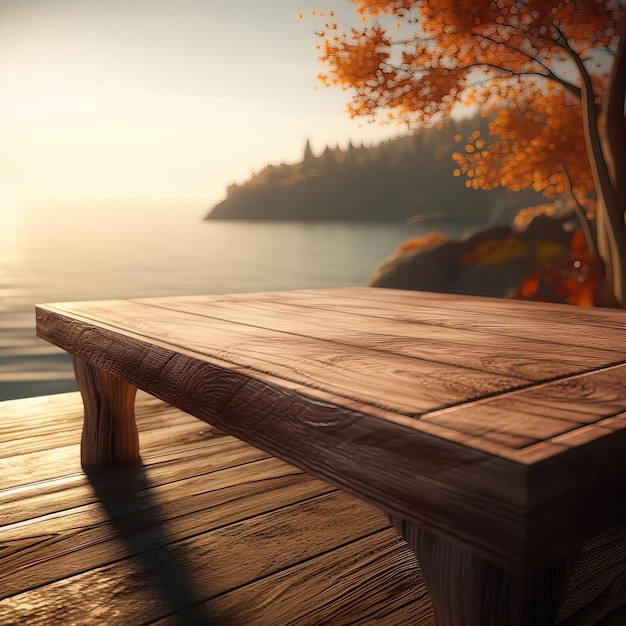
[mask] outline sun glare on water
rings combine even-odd
[[[12,195],[2,186],[0,186],[0,258],[4,264],[5,259],[13,257],[17,254],[17,246],[21,220],[20,217],[19,204]]]

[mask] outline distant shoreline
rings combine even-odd
[[[448,222],[468,225],[468,227],[484,225],[492,222],[491,217],[486,210],[484,220],[476,219],[476,216],[472,215],[465,217],[451,214],[447,215],[442,212],[435,212],[424,215],[424,219],[415,219],[416,215],[406,219],[361,218],[330,218],[326,217],[320,218],[313,217],[283,218],[242,217],[238,216],[229,217],[225,216],[213,217],[209,214],[204,217],[202,221],[260,223],[308,223],[331,224],[373,224],[390,225],[394,224],[401,225],[424,225],[431,221],[435,223]]]

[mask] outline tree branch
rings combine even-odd
[[[623,208],[626,212],[626,122],[624,114],[624,104],[626,97],[626,22],[620,26],[619,41],[605,94],[603,99],[602,110],[604,121],[604,125],[601,129],[604,150],[607,157],[609,172]]]
[[[577,86],[570,83],[554,73],[554,71],[540,59],[536,56],[529,53],[505,41],[499,40],[487,35],[480,33],[473,33],[474,37],[479,37],[487,40],[497,45],[502,45],[516,52],[521,54],[531,61],[536,63],[542,67],[546,72],[546,75],[539,72],[533,72],[528,74],[535,74],[556,82],[580,100],[581,96],[581,90]]]
[[[517,71],[494,64],[485,62],[468,63],[461,66],[449,67],[443,68],[450,73],[463,72],[474,69],[492,69],[500,71],[504,73],[508,76],[536,76],[544,78],[549,78],[549,76],[540,72],[530,71]],[[424,72],[423,68],[417,67],[413,67],[409,65],[395,65],[389,62],[384,62],[384,66],[394,71],[402,71],[413,74]],[[476,81],[476,84],[487,82],[494,79],[494,76],[487,79]]]
[[[590,225],[583,208],[574,192],[571,178],[568,170],[565,164],[561,161],[560,165],[562,172],[567,181],[569,192],[574,202],[574,209],[581,227],[587,246],[589,252],[596,254],[597,250],[595,240],[591,231]]]

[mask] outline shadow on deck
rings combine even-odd
[[[413,555],[378,510],[266,454],[142,393],[137,400],[137,414],[143,462],[133,467],[84,474],[78,456],[83,407],[78,393],[11,401],[0,405],[0,511],[0,624],[26,624],[208,624],[422,624],[432,624],[431,606]]]
[[[137,420],[141,439],[142,463],[126,468],[83,473],[78,457],[83,409],[78,392],[2,403],[0,407],[0,624],[7,625],[101,624],[130,626],[137,624],[272,625],[369,624],[426,626],[433,623],[432,608],[414,556],[379,511],[317,479],[140,392],[137,400]],[[618,626],[626,623],[626,530],[622,527],[601,535],[585,547],[583,566],[574,572],[559,623],[569,626]]]

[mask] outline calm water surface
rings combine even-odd
[[[377,264],[391,253],[402,240],[436,230],[454,236],[470,228],[470,224],[444,222],[412,225],[380,223],[330,223],[202,222],[202,208],[100,206],[95,208],[55,209],[33,208],[3,212],[0,216],[0,399],[5,399],[75,390],[70,360],[65,353],[35,336],[34,305],[38,303],[80,300],[332,287],[364,284]]]

